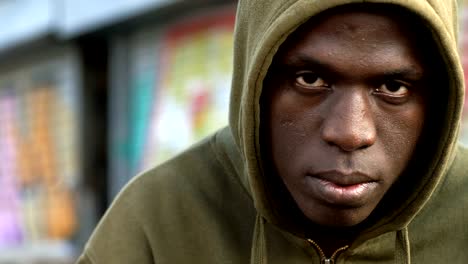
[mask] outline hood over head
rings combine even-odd
[[[412,219],[430,198],[443,178],[452,160],[458,133],[464,96],[463,77],[457,47],[457,7],[456,0],[374,0],[367,1],[339,0],[278,0],[274,1],[260,0],[240,0],[238,6],[235,34],[234,64],[229,121],[234,139],[242,155],[245,166],[242,181],[252,195],[258,214],[267,221],[301,237],[307,238],[306,220],[291,198],[279,198],[273,190],[277,190],[281,193],[288,193],[278,182],[264,176],[262,167],[270,165],[262,162],[261,106],[260,101],[263,83],[273,59],[279,48],[292,32],[311,18],[327,10],[350,4],[375,5],[390,5],[404,9],[426,26],[431,34],[434,45],[440,54],[439,58],[445,66],[443,96],[438,96],[438,108],[428,112],[435,115],[430,128],[434,130],[430,135],[433,148],[427,148],[427,144],[416,150],[415,158],[411,163],[410,173],[415,176],[397,183],[389,191],[368,219],[358,240],[364,240],[386,232],[404,229]]]

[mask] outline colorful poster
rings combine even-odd
[[[18,136],[15,119],[16,96],[6,89],[0,93],[0,156],[1,163],[0,168],[0,184],[1,188],[0,197],[0,247],[11,245],[17,245],[22,241],[22,237],[20,209],[20,191],[18,178],[16,177],[18,164],[17,159],[17,150],[16,146],[18,141]]]
[[[132,93],[130,97],[130,106],[129,123],[131,124],[130,131],[130,139],[128,152],[129,166],[130,173],[135,174],[140,170],[145,148],[146,140],[150,125],[151,119],[151,110],[153,105],[154,95],[154,71],[144,70],[135,76],[134,82],[131,85],[132,89]]]
[[[79,171],[79,151],[77,142],[78,114],[76,90],[66,88],[68,80],[64,82],[62,78],[71,67],[70,61],[58,59],[24,68],[5,74],[9,79],[0,83],[0,161],[0,185],[3,189],[0,193],[0,263],[2,251],[8,251],[36,244],[43,245],[49,241],[68,243],[73,237],[77,229],[77,216],[75,194]],[[43,251],[44,257],[49,253]]]
[[[148,167],[166,160],[180,151],[223,126],[227,125],[232,66],[233,32],[235,14],[233,9],[208,13],[182,21],[168,28],[161,41],[160,55],[157,88],[156,99],[151,118],[151,125],[147,140],[147,145],[143,167]]]

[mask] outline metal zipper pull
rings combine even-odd
[[[323,251],[316,242],[311,239],[307,239],[307,240],[318,252],[321,260],[321,264],[334,264],[338,254],[348,249],[350,247],[347,245],[336,250],[330,258],[327,258],[324,253]]]

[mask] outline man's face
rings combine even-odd
[[[274,60],[265,83],[262,110],[266,112],[266,122],[262,129],[270,136],[266,142],[276,172],[282,179],[301,211],[314,223],[329,226],[353,226],[366,219],[376,207],[380,200],[406,168],[414,150],[422,129],[425,118],[428,68],[423,64],[414,35],[399,17],[373,13],[350,11],[344,13],[330,14],[303,26],[281,48]]]

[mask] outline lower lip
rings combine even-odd
[[[332,204],[348,206],[357,206],[361,204],[368,198],[370,198],[371,194],[377,187],[377,182],[367,182],[344,186],[335,184],[335,183],[322,179],[314,177],[311,177],[314,183],[315,188],[317,194],[328,203]]]

